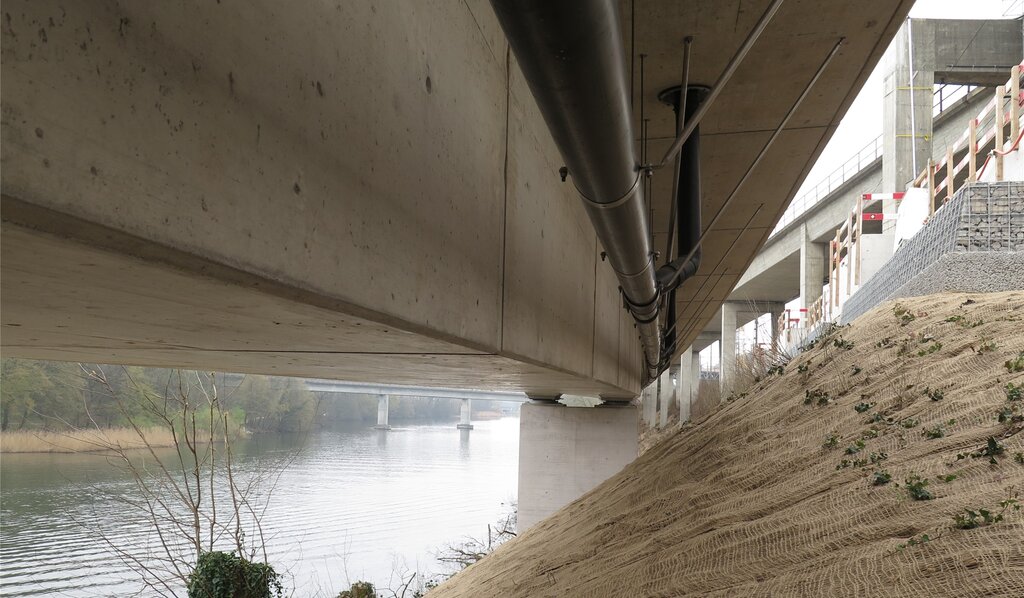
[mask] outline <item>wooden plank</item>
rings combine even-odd
[[[951,201],[954,191],[955,175],[953,159],[953,153],[952,148],[947,147],[946,158],[946,189],[945,202]]]
[[[977,153],[978,149],[977,138],[977,133],[978,119],[972,119],[969,123],[969,135],[968,152],[967,156],[968,160],[968,182],[975,182],[977,179]]]
[[[933,159],[929,158],[926,168],[926,174],[929,197],[929,217],[934,216],[935,208],[935,176],[934,178],[935,171]]]
[[[1010,107],[1010,135],[1009,139],[1011,143],[1015,142],[1019,134],[1020,100],[1020,64],[1011,68]]]
[[[857,217],[856,250],[856,261],[855,284],[859,286],[861,283],[861,253],[863,222],[863,209],[864,203],[863,194],[857,198]]]
[[[994,146],[995,174],[996,182],[1002,182],[1004,173],[1003,157],[1000,153],[1005,150],[1004,128],[1005,124],[1002,103],[1006,95],[1006,90],[1005,86],[1000,86],[996,89],[995,96],[995,101],[996,107],[994,115],[994,128],[995,142]]]

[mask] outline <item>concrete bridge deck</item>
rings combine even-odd
[[[205,368],[377,382],[479,386],[540,394],[568,393],[630,399],[640,390],[642,364],[634,324],[621,308],[614,275],[574,192],[557,178],[561,160],[487,1],[283,6],[274,3],[194,4],[10,1],[2,31],[3,350],[6,356]],[[911,0],[846,0],[822,4],[787,0],[702,122],[703,212],[714,215],[835,43],[846,40],[822,79],[705,241],[703,269],[679,292],[681,347],[695,339],[749,264],[908,11]],[[656,103],[657,92],[679,82],[682,36],[696,35],[691,82],[713,83],[769,3],[652,1],[619,4],[633,87],[635,131],[645,118],[650,156],[661,155],[673,135],[672,111]],[[654,176],[652,208],[656,247],[665,244],[669,177]],[[644,54],[644,86],[639,85],[640,54]]]

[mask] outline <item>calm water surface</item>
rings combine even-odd
[[[516,495],[518,447],[518,418],[474,422],[474,431],[456,431],[454,422],[401,426],[383,433],[364,426],[318,432],[307,436],[263,435],[234,445],[238,470],[271,469],[286,465],[263,520],[271,563],[288,574],[297,596],[335,596],[348,582],[363,579],[386,585],[395,568],[443,571],[432,555],[439,546],[466,536],[486,538],[488,524],[499,518]],[[0,464],[0,596],[123,596],[138,590],[138,584],[125,567],[76,521],[96,522],[114,542],[128,546],[148,536],[146,524],[137,513],[131,513],[114,497],[134,490],[127,476],[95,455],[4,455]]]

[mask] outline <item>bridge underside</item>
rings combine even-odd
[[[309,5],[282,11],[276,3],[169,5],[10,1],[3,30],[2,345],[5,356],[198,368],[362,381],[627,397],[639,392],[641,364],[636,332],[621,306],[613,275],[572,187],[558,180],[559,157],[487,2]],[[700,275],[683,285],[679,297],[681,348],[694,340],[750,262],[912,4],[887,0],[817,2],[789,0],[702,124],[703,213],[710,220],[838,38],[847,40],[824,77],[707,239]],[[711,84],[769,2],[648,0],[621,4],[626,47],[646,54],[644,94],[652,160],[662,155],[672,135],[671,111],[655,104],[657,91],[678,83],[683,35],[695,34],[692,82]],[[655,175],[652,207],[656,247],[664,247],[670,181]],[[639,77],[633,107],[639,123]]]

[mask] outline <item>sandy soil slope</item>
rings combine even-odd
[[[432,598],[543,596],[1024,596],[1024,512],[1005,500],[1024,500],[1024,393],[1013,388],[1024,385],[1024,293],[1001,293],[986,295],[945,294],[890,303],[837,330],[697,426],[672,434],[614,477],[429,594]],[[914,489],[932,494],[930,501],[911,498]],[[876,474],[892,476],[889,482],[875,486]]]

